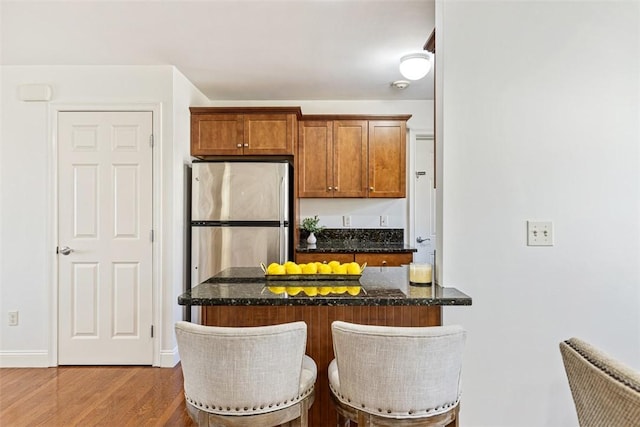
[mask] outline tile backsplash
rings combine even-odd
[[[330,241],[354,241],[369,242],[396,243],[400,244],[404,243],[404,229],[382,228],[342,228],[338,229],[330,228],[326,228],[320,233],[316,235],[317,239],[325,242]],[[308,233],[302,230],[300,232],[300,244],[305,243]]]

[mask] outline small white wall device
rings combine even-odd
[[[42,102],[51,101],[52,91],[50,86],[45,84],[23,84],[18,86],[18,96],[21,101],[30,102]]]

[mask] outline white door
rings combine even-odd
[[[415,237],[416,241],[413,243],[418,251],[414,255],[414,262],[430,263],[435,264],[434,258],[435,240],[436,236],[435,231],[435,204],[434,173],[434,152],[433,137],[427,137],[417,136],[416,139],[414,160],[415,162],[415,175],[412,177],[415,181],[414,223]]]
[[[150,141],[152,133],[152,112],[59,112],[58,117],[58,271],[59,306],[58,364],[153,364],[153,348],[151,335],[152,319],[152,152]]]

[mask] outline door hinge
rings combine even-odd
[[[152,133],[149,138],[149,143],[150,147],[152,147],[153,149],[154,143],[154,137]]]
[[[154,327],[152,324],[150,330],[151,338],[155,337],[154,336]]]
[[[150,230],[150,241],[153,242],[154,242],[154,230],[152,230],[154,229]]]

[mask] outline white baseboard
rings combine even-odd
[[[177,346],[170,350],[161,350],[160,355],[160,367],[171,368],[175,367],[179,363],[180,359]]]
[[[50,367],[50,360],[48,351],[33,351],[29,352],[21,351],[4,351],[0,353],[0,368],[16,368],[39,367]]]
[[[33,351],[29,352],[21,351],[2,351],[0,354],[0,368],[22,368],[45,367],[53,366],[50,363],[49,353],[46,351]],[[174,349],[161,351],[160,358],[160,367],[173,368],[179,363],[180,359],[177,346]]]

